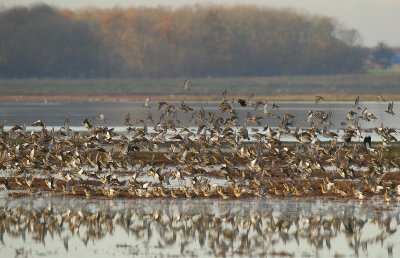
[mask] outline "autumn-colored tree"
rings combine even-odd
[[[98,54],[97,40],[93,36],[86,22],[74,22],[63,16],[56,10],[48,6],[43,5],[39,5],[31,8],[14,8],[0,14],[0,75],[8,77],[72,77],[95,76],[97,68],[96,61]]]
[[[19,7],[0,11],[0,77],[166,77],[189,76],[193,77],[212,76],[260,76],[298,74],[315,74],[348,73],[361,71],[367,52],[360,46],[358,31],[345,29],[331,18],[300,13],[295,11],[253,6],[186,6],[175,10],[163,7],[151,8],[118,8],[104,9],[92,8],[81,10],[56,9],[45,5],[37,5],[30,7]]]

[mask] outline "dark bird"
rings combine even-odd
[[[238,99],[237,102],[243,107],[247,106],[247,104],[246,100],[242,99]]]
[[[365,137],[363,142],[364,142],[365,147],[367,147],[367,143],[368,144],[370,149],[371,147],[371,136],[367,136]]]
[[[131,152],[135,152],[140,151],[140,147],[139,147],[135,145],[128,145],[127,153],[128,151],[128,153]]]
[[[393,108],[393,101],[391,103],[390,101],[387,108],[388,109],[384,111],[389,114],[394,115]]]

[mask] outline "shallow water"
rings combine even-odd
[[[58,126],[62,125],[66,116],[70,116],[70,126],[80,126],[84,119],[98,116],[104,113],[108,126],[118,126],[122,125],[125,115],[129,112],[133,122],[135,119],[141,119],[146,118],[149,110],[152,114],[156,124],[162,112],[158,110],[158,102],[153,101],[151,109],[143,108],[143,102],[117,102],[59,103],[0,103],[0,121],[7,120],[8,125],[25,123],[29,125],[34,121],[41,119],[49,126]],[[275,110],[271,110],[271,113],[281,116],[286,113],[290,113],[295,116],[293,124],[302,126],[309,110],[333,111],[332,120],[333,124],[330,129],[342,129],[348,126],[346,124],[342,124],[347,114],[352,108],[353,102],[345,101],[338,101],[322,102],[317,105],[313,102],[301,101],[279,101],[275,103],[281,108]],[[367,123],[360,120],[362,128],[373,128],[382,124],[386,126],[400,129],[400,120],[398,114],[398,103],[394,103],[394,109],[395,117],[385,113],[387,106],[387,102],[364,102],[360,101],[360,108],[367,107],[369,112],[373,113],[378,119]],[[219,103],[215,102],[187,102],[188,105],[198,111],[202,106],[206,112],[213,112],[218,113]],[[238,112],[241,118],[245,118],[248,111],[257,116],[262,110],[262,106],[255,112],[253,107],[240,107],[235,102],[234,106]],[[178,118],[183,126],[191,125],[189,121],[191,117],[191,113],[178,112]],[[281,122],[276,119],[266,118],[261,121],[263,125],[267,124],[271,126],[279,126]],[[171,104],[180,105],[180,101],[176,102],[170,102]],[[101,121],[96,121],[98,126],[104,123]],[[152,126],[151,122],[148,126]]]
[[[375,200],[349,201],[309,198],[220,200],[215,199],[147,200],[64,198],[50,196],[36,199],[23,198],[11,199],[0,189],[0,257],[119,257],[123,256],[148,257],[164,256],[171,257],[192,256],[207,257],[238,256],[249,257],[253,256],[320,257],[346,256],[365,257],[398,257],[400,253],[398,228],[400,223],[400,202],[385,203],[381,197]],[[53,126],[62,126],[65,116],[69,115],[74,130],[85,130],[80,125],[83,120],[104,113],[108,126],[116,126],[116,131],[123,132],[127,127],[119,127],[125,115],[129,112],[133,120],[143,118],[148,114],[141,102],[131,103],[52,103],[48,104],[28,103],[0,103],[0,121],[6,119],[8,125],[30,123],[37,119],[45,120],[48,130]],[[278,102],[281,108],[272,112],[281,115],[289,112],[296,116],[294,123],[302,125],[308,110],[333,110],[333,129],[339,130],[346,126],[341,124],[353,102],[332,102],[316,105],[311,102]],[[362,126],[370,128],[382,124],[399,129],[399,116],[390,116],[384,112],[387,103],[361,103],[380,119]],[[196,110],[203,106],[206,111],[218,112],[218,103],[204,103],[194,102],[189,104]],[[190,115],[179,112],[178,117],[182,125],[189,125]],[[256,113],[250,108],[237,108],[242,119],[249,112]],[[278,121],[267,118],[263,120],[263,125],[278,126]],[[160,114],[153,102],[152,114],[156,121]],[[96,121],[96,125],[102,125],[103,121]]]
[[[149,200],[104,199],[60,198],[54,197],[35,199],[13,199],[2,197],[0,201],[0,250],[3,257],[119,257],[123,256],[148,257],[168,257],[195,256],[204,257],[239,256],[248,257],[252,256],[319,257],[347,256],[364,257],[398,257],[400,253],[399,238],[400,208],[399,203],[387,204],[378,200],[369,200],[362,202],[354,200],[334,200],[309,198],[222,200],[217,199]]]

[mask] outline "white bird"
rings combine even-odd
[[[143,107],[151,109],[149,108],[151,108],[150,101],[150,97],[147,97],[144,104],[143,103]]]
[[[101,113],[101,114],[96,117],[96,119],[104,122],[105,124],[106,122],[106,120],[104,114]]]

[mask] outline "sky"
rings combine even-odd
[[[362,38],[362,44],[369,47],[376,46],[378,42],[384,42],[390,46],[396,47],[400,47],[400,0],[215,0],[211,1],[207,0],[125,0],[40,0],[39,2],[48,4],[59,7],[75,8],[96,7],[106,8],[118,6],[120,7],[139,6],[168,6],[174,8],[185,5],[200,4],[219,4],[224,5],[247,4],[267,6],[279,8],[291,8],[308,13],[328,16],[336,19],[347,28],[353,28],[358,30]],[[28,5],[38,2],[38,0],[0,0],[0,7],[7,8],[17,5]]]

